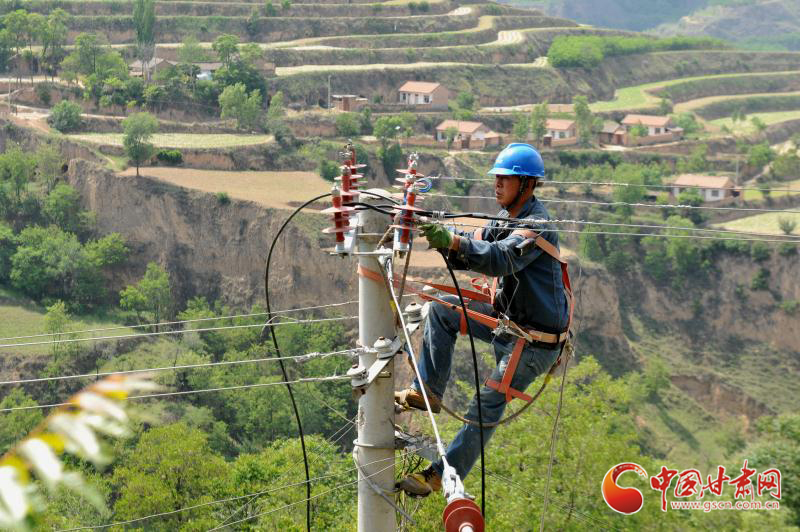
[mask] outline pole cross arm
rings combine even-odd
[[[390,341],[384,338],[379,338],[372,348],[364,348],[363,351],[369,353],[375,353],[378,357],[368,368],[360,364],[348,370],[347,374],[351,379],[351,383],[354,389],[363,393],[386,368],[403,346],[403,337],[398,335],[394,340]]]

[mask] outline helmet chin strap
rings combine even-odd
[[[510,212],[517,207],[517,203],[523,198],[524,192],[527,187],[530,180],[534,180],[533,182],[535,183],[535,178],[525,177],[520,177],[520,185],[518,189],[517,193],[514,198],[505,209]]]

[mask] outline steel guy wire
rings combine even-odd
[[[264,316],[268,314],[267,312],[259,312],[257,313],[252,313],[185,320],[133,325],[127,326],[118,326],[101,328],[40,334],[0,338],[0,341],[45,337],[48,336],[65,336],[69,335],[109,331],[114,330],[144,328],[156,326],[163,326],[229,319]],[[318,309],[344,306],[357,303],[357,299],[346,302],[282,310],[272,312],[272,314],[285,314]]]
[[[795,243],[800,244],[800,240],[773,239],[761,238],[726,237],[699,235],[690,235],[651,233],[618,232],[604,231],[593,231],[589,234],[596,235],[619,236],[650,237],[667,238],[682,238],[708,240],[733,241],[758,242],[771,243]],[[546,229],[541,232],[573,233],[578,234],[585,233],[581,230],[559,229]],[[483,228],[484,226],[449,221],[441,225],[451,225],[463,227],[478,228]],[[684,228],[679,228],[685,231],[690,229]]]
[[[356,484],[362,480],[360,478],[355,480],[340,484],[330,489],[307,498],[275,508],[238,520],[211,529],[207,532],[213,532],[220,529],[224,526],[230,526],[257,518],[304,503],[308,501],[316,499],[325,495],[354,484]],[[369,475],[365,476],[365,478],[370,478],[377,475],[390,468],[394,468],[395,464],[393,463],[388,466],[384,467]],[[391,458],[393,461],[394,457]]]
[[[164,335],[194,333],[213,331],[249,328],[264,328],[266,324],[261,323],[257,324],[252,324],[214,327],[173,331],[165,331],[96,337],[80,338],[73,338],[55,341],[53,340],[48,341],[32,342],[9,344],[0,344],[0,348],[21,347],[39,345],[48,345],[103,340],[123,339],[128,338],[160,336]],[[323,318],[270,323],[267,326],[275,326],[297,324],[303,324],[325,322],[350,320],[357,319],[359,316],[347,316],[345,317]]]
[[[652,188],[670,189],[675,187],[682,188],[707,189],[709,186],[695,185],[653,184],[642,184],[611,182],[577,181],[564,181],[549,180],[541,182],[540,186],[580,185],[609,186]],[[450,176],[432,176],[431,179],[479,182],[494,182],[495,178],[465,178]],[[800,188],[770,188],[770,192],[792,192],[800,194]],[[739,191],[762,191],[759,188],[747,187],[734,187]]]
[[[607,202],[588,200],[562,199],[552,198],[538,198],[538,201],[545,203],[570,203],[609,206],[626,206],[650,208],[665,209],[687,209],[704,210],[727,211],[758,212],[796,213],[800,214],[800,210],[741,207],[699,206],[680,204],[659,204],[647,203]],[[480,199],[495,200],[496,198],[492,196],[462,195],[454,195],[439,193],[427,193],[426,196],[437,197],[463,199]]]
[[[432,426],[437,444],[437,450],[446,465],[447,465],[445,449],[431,408],[425,385],[414,354],[412,344],[401,309],[401,305],[395,293],[393,283],[392,260],[386,262],[387,273],[389,280],[386,281],[393,301],[397,309],[401,327],[405,336],[409,353],[409,357],[413,363],[414,370],[420,384],[421,391],[420,392],[423,397]]]
[[[334,375],[325,377],[312,377],[302,378],[291,381],[282,381],[223,387],[195,390],[190,390],[174,392],[168,392],[127,397],[125,400],[143,399],[204,393],[211,392],[225,391],[266,387],[307,382],[325,382],[347,380],[352,378],[345,375],[340,376]],[[58,403],[46,405],[33,405],[0,409],[0,413],[13,411],[51,408],[70,405],[72,403]]]
[[[278,357],[264,358],[215,362],[148,368],[69,375],[14,380],[10,381],[0,381],[0,385],[11,385],[88,378],[103,377],[115,375],[120,375],[136,373],[147,373],[188,369],[224,366],[255,363],[279,361]],[[358,352],[358,348],[349,349],[329,352],[324,353],[316,352],[299,355],[284,357],[284,360],[306,361],[313,359]]]

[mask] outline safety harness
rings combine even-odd
[[[497,335],[507,333],[517,337],[507,366],[500,382],[490,379],[486,380],[485,385],[505,395],[506,402],[511,402],[515,397],[529,403],[533,401],[532,397],[510,386],[526,344],[534,342],[558,345],[563,345],[568,338],[574,310],[574,301],[567,262],[561,258],[559,250],[540,234],[528,229],[517,229],[510,234],[523,236],[524,240],[520,247],[537,246],[560,264],[564,289],[569,303],[569,316],[566,329],[561,333],[555,334],[522,327],[505,317],[496,318],[467,308],[465,315],[461,306],[446,301],[429,293],[406,286],[407,291],[414,293],[423,299],[437,303],[456,311],[461,315],[460,334],[467,334],[467,316],[475,321],[493,329],[493,334]],[[485,277],[472,279],[472,286],[477,290],[461,289],[463,298],[493,305],[497,286],[497,278],[490,284]],[[382,275],[359,265],[358,270],[359,275],[383,284],[387,281]],[[425,285],[442,292],[454,295],[458,294],[457,288],[447,285],[432,283],[424,283]],[[482,241],[482,229],[478,229],[472,237]],[[561,364],[561,353],[549,373]],[[392,279],[392,283],[399,283],[398,279]]]

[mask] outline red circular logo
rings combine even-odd
[[[621,487],[617,485],[617,480],[620,475],[628,471],[634,471],[645,479],[649,478],[646,472],[640,465],[633,463],[622,463],[610,469],[606,474],[602,483],[602,493],[605,501],[611,509],[619,513],[629,515],[637,512],[643,507],[643,498],[642,494],[638,489],[630,487]]]

